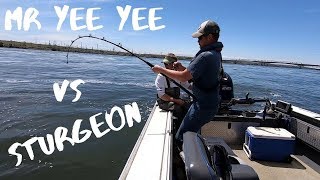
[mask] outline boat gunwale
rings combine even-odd
[[[157,104],[155,104],[145,124],[143,129],[140,134],[136,143],[126,163],[125,167],[124,167],[120,176],[119,179],[126,179],[127,176],[129,172],[133,162],[137,154],[139,148],[150,123],[154,113],[156,109]]]

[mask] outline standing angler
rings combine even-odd
[[[221,51],[224,45],[220,42],[218,42],[220,31],[218,24],[208,19],[207,21],[203,22],[197,31],[191,35],[194,38],[198,38],[198,42],[200,46],[200,50],[195,56],[187,68],[183,67],[181,63],[175,62],[175,67],[178,71],[166,69],[157,65],[151,69],[156,73],[162,73],[173,79],[183,82],[193,80],[193,92],[197,100],[192,104],[183,120],[183,121],[176,135],[176,139],[181,141],[184,133],[188,131],[198,132],[202,126],[214,118],[215,114],[217,113],[220,99],[219,94],[219,83],[221,72],[221,58],[222,60]]]

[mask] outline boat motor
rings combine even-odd
[[[228,74],[225,72],[223,72],[223,75],[220,81],[220,91],[221,101],[222,103],[229,102],[233,97],[234,99],[233,83],[232,79],[229,74]]]

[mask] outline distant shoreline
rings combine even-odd
[[[292,68],[309,69],[320,70],[320,65],[316,65],[297,63],[280,62],[272,61],[249,60],[245,59],[224,59],[223,62],[229,64],[252,65],[262,66],[283,67]],[[0,40],[0,48],[9,48],[30,49],[41,50],[52,51],[56,51],[67,52],[68,46],[61,46],[54,44],[41,44],[26,42],[10,41],[4,40]],[[85,48],[71,47],[70,52],[84,53],[97,54],[114,55],[123,56],[132,56],[130,53],[126,52],[106,50],[102,50],[91,48]],[[134,53],[140,57],[151,58],[163,58],[164,55],[157,54],[146,54]],[[178,56],[178,59],[183,60],[190,60],[194,57],[186,56]]]

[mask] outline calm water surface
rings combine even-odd
[[[151,110],[155,100],[154,74],[147,65],[137,59],[130,57],[109,56],[86,54],[70,54],[70,63],[66,64],[66,53],[57,52],[0,48],[0,179],[31,179],[35,180],[50,179],[114,179],[118,178]],[[225,69],[233,78],[236,97],[244,97],[248,91],[252,97],[267,97],[273,100],[281,99],[290,102],[295,105],[319,113],[320,101],[320,71],[313,70],[226,64]],[[119,106],[124,110],[123,106],[137,101],[142,118],[142,123],[135,123],[131,129],[126,125],[121,131],[112,131],[100,138],[96,138],[93,134],[87,141],[73,146],[66,141],[63,152],[56,151],[51,155],[45,155],[41,150],[38,144],[33,145],[34,155],[34,161],[30,160],[24,148],[18,148],[17,152],[23,154],[23,163],[15,168],[16,157],[8,155],[8,149],[13,143],[18,142],[22,143],[33,137],[44,137],[48,134],[53,134],[57,127],[65,127],[69,130],[68,134],[70,138],[73,124],[78,119],[84,119],[80,129],[91,129],[89,122],[89,117],[95,114],[109,112],[113,106]],[[53,92],[52,85],[56,82],[62,83],[65,79],[72,81],[78,79],[83,79],[86,83],[77,87],[83,94],[78,102],[72,103],[76,93],[69,88],[62,102],[57,102]],[[152,63],[160,64],[161,59],[146,59]],[[115,125],[119,124],[120,118],[114,117],[113,121]],[[104,115],[97,118],[98,122],[104,122]],[[101,131],[109,127],[105,124],[100,127]]]

